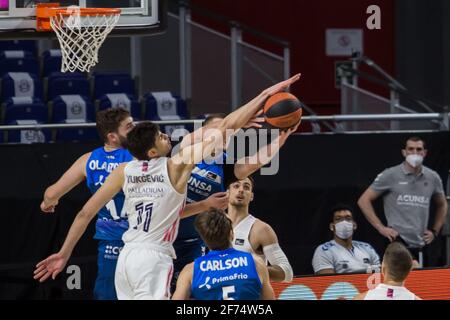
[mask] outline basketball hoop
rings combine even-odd
[[[89,72],[91,68],[98,63],[98,52],[101,46],[108,35],[116,25],[120,17],[121,9],[99,8],[82,8],[75,6],[60,8],[58,3],[48,3],[46,4],[38,4],[36,11],[38,31],[49,31],[53,30],[56,34],[60,44],[62,55],[62,72],[73,72],[77,70],[84,72]]]

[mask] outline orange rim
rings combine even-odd
[[[120,14],[121,10],[120,9],[104,8],[79,8],[80,16],[84,16],[103,15],[111,15]],[[58,14],[70,16],[73,13],[66,10],[69,8],[59,8],[55,10],[50,10],[52,15],[51,16]]]
[[[72,10],[67,11],[68,7],[60,7],[58,3],[39,3],[36,9],[37,25],[36,27],[37,31],[52,31],[50,24],[50,19],[58,15],[69,16],[73,14]],[[79,8],[80,16],[84,16],[107,15],[111,16],[114,15],[118,15],[121,13],[121,9],[113,8]]]

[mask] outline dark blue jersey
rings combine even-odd
[[[262,286],[260,279],[258,275],[255,262],[253,257],[250,253],[239,251],[231,248],[223,251],[211,251],[206,255],[195,260],[194,265],[191,292],[191,298],[198,300],[259,300],[261,296]]]
[[[131,161],[133,157],[126,149],[119,149],[109,152],[105,151],[103,147],[93,151],[86,165],[87,186],[93,195],[98,190],[105,181],[109,174],[122,163]],[[126,217],[126,213],[122,212],[125,196],[121,190],[110,202],[98,212],[98,218],[96,224],[96,230],[95,239],[104,240],[121,240],[123,234],[128,228],[128,223]]]
[[[206,199],[213,194],[225,191],[224,180],[224,166],[226,159],[226,155],[225,152],[219,160],[211,163],[203,161],[194,168],[188,182],[187,197],[187,204],[201,201]],[[177,241],[188,240],[200,237],[194,227],[195,216],[180,220],[179,232],[178,232]]]

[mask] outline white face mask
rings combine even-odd
[[[341,239],[346,240],[353,236],[353,223],[347,221],[343,221],[336,224],[335,225],[335,231],[337,236]]]
[[[424,160],[424,157],[420,155],[416,154],[411,154],[413,155],[408,155],[406,158],[407,163],[411,165],[413,168],[417,168],[417,167],[421,166]]]

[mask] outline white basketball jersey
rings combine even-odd
[[[395,286],[391,286],[383,284],[379,284],[375,289],[368,291],[365,297],[365,300],[415,300],[416,298],[415,294],[410,291],[404,287]]]
[[[175,253],[172,245],[176,238],[178,231],[180,216],[184,208],[186,196],[186,191],[182,194],[178,193],[171,184],[168,173],[167,164],[168,158],[163,157],[147,161],[130,161],[124,169],[125,177],[123,188],[125,199],[124,209],[128,217],[129,225],[129,229],[124,234],[122,238],[125,244],[142,244],[150,247],[157,248],[175,258]]]
[[[249,240],[251,230],[256,220],[255,216],[249,215],[244,219],[237,225],[233,229],[234,237],[233,241],[233,245],[234,249],[241,251],[247,252],[258,255],[266,261],[265,255],[258,254],[254,251],[252,246]]]

